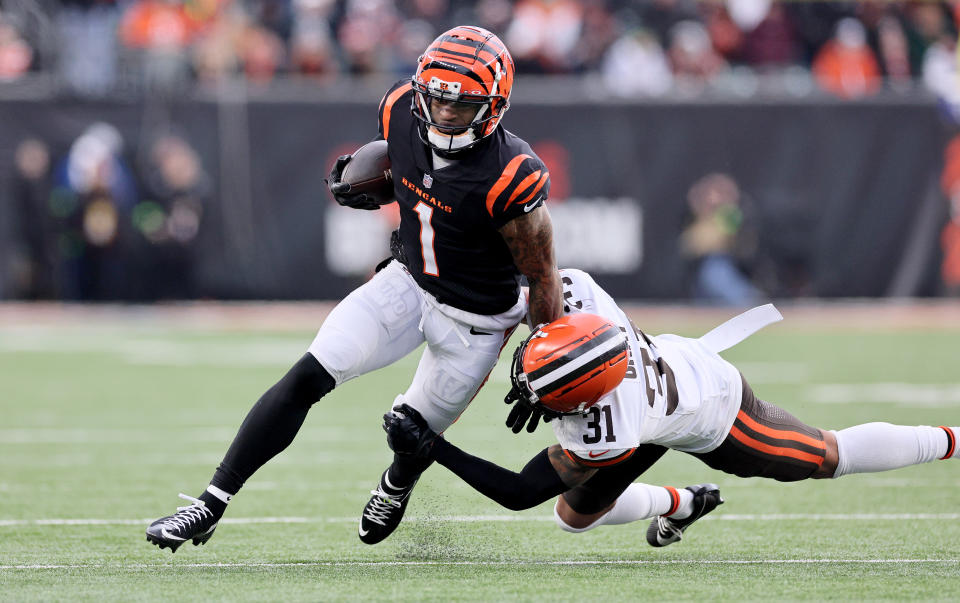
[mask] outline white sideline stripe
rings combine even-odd
[[[955,383],[941,384],[887,382],[880,383],[824,384],[813,385],[805,390],[808,401],[825,404],[878,403],[890,403],[907,406],[936,407],[950,407],[960,404],[960,384]]]
[[[960,520],[960,513],[921,514],[895,513],[887,514],[856,513],[852,514],[737,514],[711,515],[699,521],[771,521],[794,520],[838,520],[843,521],[854,520],[877,521],[926,520]],[[6,519],[0,520],[0,527],[59,525],[149,525],[154,519]],[[488,522],[554,522],[553,516],[479,515],[477,516],[452,516],[408,517],[405,522],[440,522],[463,523]],[[219,523],[228,524],[293,524],[316,523],[353,523],[358,521],[358,517],[251,517],[249,518],[225,518]]]
[[[312,562],[286,562],[216,563],[96,564],[42,564],[0,565],[0,570],[67,569],[123,569],[194,568],[274,568],[297,567],[373,567],[396,566],[470,566],[489,567],[512,566],[623,566],[714,565],[740,565],[817,564],[959,564],[959,559],[805,559],[713,560],[675,559],[671,560],[604,560],[524,561],[520,560],[502,561],[368,561]]]

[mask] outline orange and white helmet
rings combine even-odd
[[[547,416],[581,413],[617,387],[626,375],[628,360],[628,341],[626,335],[613,323],[598,315],[586,313],[568,315],[535,329],[515,352],[511,374],[514,389],[529,403]]]
[[[471,26],[458,26],[442,34],[431,43],[419,59],[417,69],[412,79],[414,94],[412,113],[418,119],[421,139],[435,150],[450,153],[472,147],[495,131],[504,113],[508,109],[515,69],[512,58],[503,42],[494,34],[482,28]],[[430,110],[431,98],[478,105],[476,115],[465,130],[453,134],[441,132],[439,124],[434,123]]]

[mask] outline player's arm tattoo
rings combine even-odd
[[[549,447],[547,452],[552,465],[565,485],[571,488],[578,486],[584,483],[596,473],[597,469],[584,466],[577,463],[571,459],[565,454],[560,446],[555,444]]]
[[[552,224],[549,213],[544,205],[527,214],[517,217],[500,228],[500,232],[512,254],[515,264],[520,272],[525,275],[530,285],[529,308],[529,316],[532,325],[550,322],[560,317],[562,312],[562,286],[560,281],[554,252]]]

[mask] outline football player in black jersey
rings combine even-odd
[[[207,489],[189,505],[150,524],[147,540],[175,551],[185,540],[201,545],[210,538],[230,499],[256,470],[291,443],[313,403],[343,382],[394,362],[426,342],[424,353],[408,390],[396,396],[392,405],[415,408],[435,432],[442,432],[457,419],[486,380],[507,340],[526,314],[533,325],[553,321],[561,315],[561,288],[553,249],[552,224],[545,203],[550,187],[549,172],[527,143],[498,125],[509,106],[515,64],[501,39],[484,29],[460,26],[445,32],[427,47],[411,80],[400,82],[388,91],[379,105],[379,138],[386,139],[401,221],[391,245],[394,257],[370,280],[342,300],[326,319],[306,355],[252,407]],[[415,483],[430,462],[396,454],[363,511],[358,531],[363,543],[379,543],[398,526]],[[362,209],[375,209],[379,206],[363,194],[352,193],[339,177],[350,157],[340,157],[327,183],[339,204]],[[520,289],[521,274],[529,283],[529,299]]]

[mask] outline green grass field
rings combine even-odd
[[[316,405],[293,445],[254,476],[233,503],[213,539],[205,547],[183,546],[174,556],[147,543],[143,531],[151,519],[173,512],[179,491],[195,496],[204,488],[250,405],[302,354],[314,334],[310,328],[295,331],[185,330],[142,319],[41,327],[27,324],[0,326],[0,601],[178,600],[324,601],[329,600],[799,600],[958,600],[960,592],[960,463],[942,462],[885,473],[787,485],[719,474],[681,453],[671,452],[644,477],[648,482],[680,486],[707,481],[719,483],[727,503],[689,531],[682,543],[656,550],[645,543],[646,521],[570,535],[553,526],[551,504],[514,514],[480,496],[440,466],[429,470],[418,485],[404,524],[388,541],[369,548],[355,535],[358,516],[389,457],[379,418],[410,379],[416,356],[342,387]],[[876,420],[907,424],[960,424],[960,329],[903,330],[790,327],[788,322],[768,328],[724,355],[740,367],[760,397],[778,403],[811,424],[831,429]],[[506,371],[502,366],[447,437],[465,449],[517,470],[553,438],[549,427],[517,437],[503,427]]]

